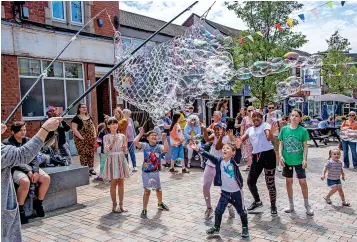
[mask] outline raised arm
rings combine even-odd
[[[144,133],[144,131],[143,127],[140,127],[139,130],[139,134],[135,137],[134,141],[133,141],[136,147],[140,149],[141,149],[141,145],[140,140]]]
[[[163,145],[164,143],[163,151],[161,152],[165,153],[168,152],[169,148],[168,142],[167,141],[167,137],[166,133],[162,133],[161,136],[162,134]]]

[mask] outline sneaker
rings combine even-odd
[[[169,168],[170,166],[170,164],[166,163],[163,165],[165,168]]]
[[[23,210],[21,211],[20,212],[20,216],[21,224],[25,224],[29,223],[29,221],[25,214],[25,211]]]
[[[95,178],[94,177],[94,181],[103,181],[103,178],[99,176]]]
[[[306,210],[306,214],[310,216],[313,216],[314,214],[314,210],[310,207],[312,206],[309,205],[305,206]]]
[[[133,167],[133,172],[137,172],[138,171],[137,167]]]
[[[289,205],[291,206],[289,207],[284,210],[286,214],[287,213],[291,213],[294,212],[294,206],[293,205]]]
[[[34,203],[34,208],[36,211],[38,217],[45,217],[45,213],[43,207],[42,202],[38,201],[40,200],[35,200]]]
[[[350,207],[350,203],[349,202],[343,201],[342,204],[342,206]]]
[[[248,229],[248,227],[242,227],[242,233],[241,234],[242,238],[248,238],[250,235]]]
[[[182,165],[180,161],[178,160],[176,160],[175,163],[175,167],[182,167]]]
[[[205,168],[205,162],[201,161],[200,167],[203,169]]]
[[[231,206],[228,206],[229,218],[235,218],[235,211],[233,205],[229,205]]]
[[[273,216],[277,216],[277,210],[276,206],[272,206],[271,209],[271,215]]]
[[[205,212],[205,219],[208,220],[212,218],[213,213],[213,209],[211,208],[207,208]]]
[[[206,231],[207,234],[211,235],[215,234],[219,234],[220,229],[215,227],[213,227],[207,230]]]
[[[89,169],[89,174],[92,175],[97,175],[97,174],[92,168],[90,171]]]
[[[282,172],[282,167],[281,166],[277,166],[277,170],[278,172]]]
[[[182,173],[190,173],[190,172],[187,168],[183,168],[182,171]]]
[[[158,209],[160,210],[169,211],[169,210],[168,206],[163,203],[159,204],[158,205]]]
[[[332,202],[330,198],[324,197],[324,201],[325,200],[327,204],[332,204]]]
[[[143,209],[140,217],[143,219],[147,219],[147,210]]]
[[[254,210],[259,207],[262,207],[263,205],[261,201],[257,202],[254,201],[250,206],[250,207],[247,208],[248,211],[250,211]]]

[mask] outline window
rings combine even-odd
[[[55,19],[64,20],[65,22],[66,18],[66,13],[65,2],[63,1],[52,1],[52,17]]]
[[[137,39],[133,39],[124,37],[122,39],[123,48],[125,51],[128,47],[129,48],[132,50],[133,50],[145,41],[143,40]],[[149,41],[145,46],[146,48],[150,48],[150,49],[156,45],[156,43],[151,41]]]
[[[72,1],[70,2],[71,16],[71,22],[77,24],[83,24],[83,2],[81,1]]]
[[[65,62],[55,62],[49,70],[47,77],[43,79],[38,83],[25,101],[22,107],[22,116],[26,119],[41,119],[46,115],[45,110],[47,106],[62,107],[64,111],[68,106],[82,94],[84,93],[83,72],[83,68],[82,64]],[[37,79],[40,74],[50,63],[51,61],[20,58],[18,59],[20,82],[21,98],[26,93]],[[67,115],[75,115],[76,111],[73,107]]]

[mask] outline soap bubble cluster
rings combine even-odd
[[[276,91],[280,98],[285,99],[285,98],[295,94],[301,90],[304,86],[303,85],[303,81],[299,77],[293,76],[291,76],[289,77],[283,81],[279,81],[276,85]]]
[[[145,46],[139,51],[133,55],[120,67],[115,71],[114,82],[114,87],[118,92],[120,97],[139,108],[148,112],[153,120],[157,120],[164,116],[169,110],[179,107],[192,104],[199,95],[206,94],[212,100],[217,99],[221,91],[232,79],[235,75],[232,57],[227,50],[232,43],[231,37],[225,37],[218,31],[211,33],[206,30],[203,24],[203,19],[189,28],[182,36],[174,38],[167,42],[156,45],[150,48]],[[116,63],[126,57],[130,51],[124,51],[121,42],[121,36],[117,36],[115,48],[115,61]]]

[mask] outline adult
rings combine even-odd
[[[57,137],[58,149],[60,153],[61,156],[66,157],[68,164],[71,164],[71,156],[70,152],[69,145],[66,139],[66,132],[70,131],[71,127],[69,126],[65,120],[63,120],[56,131],[58,135]],[[48,119],[53,117],[57,117],[56,108],[52,106],[48,106],[46,110],[46,113],[48,117],[41,121],[41,125]],[[47,138],[47,139],[51,138],[54,133],[55,132],[51,132]]]
[[[217,123],[221,122],[222,117],[222,113],[219,111],[214,111],[213,116],[213,121],[210,126],[209,126],[207,130],[212,133],[214,132],[214,128]]]
[[[187,151],[188,159],[188,163],[187,167],[190,168],[190,166],[192,159],[193,154],[193,150],[190,146],[190,144],[196,140],[197,136],[201,136],[202,132],[201,133],[201,128],[199,120],[197,115],[196,115],[193,114],[188,117],[187,124],[184,130],[184,134]]]
[[[172,152],[172,148],[170,142],[170,128],[172,123],[171,116],[171,111],[170,111],[165,114],[165,117],[162,118],[163,123],[164,133],[166,133],[166,137],[168,144],[168,150],[166,154],[165,155],[165,162],[164,167],[170,167]]]
[[[38,217],[44,217],[45,215],[44,210],[42,204],[50,183],[50,177],[43,170],[39,168],[39,163],[35,157],[29,164],[20,165],[12,167],[12,174],[13,182],[18,186],[17,193],[17,199],[19,207],[20,217],[22,224],[27,224],[29,221],[25,214],[24,208],[24,204],[27,196],[29,192],[31,184],[39,184],[38,190],[38,194],[37,198],[34,202],[34,209],[36,210]],[[11,145],[16,147],[20,147],[27,143],[31,139],[26,136],[26,127],[25,122],[19,121],[13,123],[11,127],[12,136],[2,142],[5,145]]]
[[[96,129],[92,119],[88,112],[86,104],[79,104],[77,110],[77,114],[72,120],[72,128],[74,135],[74,139],[77,150],[80,157],[80,164],[83,166],[89,166],[89,175],[96,175],[96,172],[94,170],[94,159],[96,136]]]
[[[250,191],[254,198],[254,201],[251,205],[247,210],[250,211],[262,206],[262,202],[260,199],[257,186],[257,181],[264,168],[265,175],[265,179],[267,187],[269,192],[271,207],[271,215],[277,215],[276,200],[275,172],[276,166],[276,159],[273,145],[271,141],[277,128],[277,124],[275,122],[272,126],[269,124],[263,122],[263,116],[259,111],[255,111],[252,115],[253,126],[247,129],[244,134],[241,138],[242,141],[249,139],[251,142],[253,148],[252,153],[253,154],[251,168],[249,172],[248,177],[247,183]]]
[[[344,166],[345,168],[349,168],[349,156],[348,147],[350,147],[352,155],[352,158],[354,169],[357,169],[357,157],[356,146],[356,142],[346,141],[348,140],[342,140],[342,144],[344,159]],[[352,111],[350,112],[349,113],[349,118],[342,123],[341,130],[349,129],[356,130],[357,130],[356,112]]]
[[[277,128],[276,132],[273,134],[273,138],[271,141],[274,147],[276,158],[277,171],[280,172],[282,171],[282,167],[280,166],[279,149],[279,141],[278,137],[279,135],[280,129],[282,126],[281,122],[273,120],[273,112],[275,111],[275,107],[274,103],[269,103],[267,107],[268,111],[268,112],[263,118],[264,122],[268,123],[271,125],[275,124],[273,123],[277,123],[278,130]]]
[[[241,124],[243,119],[247,114],[247,108],[243,107],[242,107],[237,115],[235,119],[235,125],[234,123],[235,130],[235,134],[240,134]]]
[[[249,171],[252,161],[252,151],[253,149],[252,144],[250,139],[246,139],[243,143],[242,156],[243,159],[247,159],[247,166],[245,170],[245,171]],[[247,109],[247,116],[243,118],[241,125],[241,128],[240,133],[242,137],[245,133],[246,133],[247,129],[253,126],[252,115],[254,108],[253,106],[249,106]]]
[[[11,145],[7,145],[1,144],[1,241],[7,242],[18,241],[22,241],[21,230],[20,215],[18,209],[18,205],[16,197],[16,194],[11,173],[11,169],[16,166],[27,164],[31,162],[41,149],[49,132],[57,129],[61,119],[51,118],[45,122],[35,136],[24,145],[20,147],[16,147]],[[1,129],[2,135],[6,130],[6,126],[2,124]]]
[[[223,100],[217,104],[216,111],[220,111],[221,113],[222,114],[221,119],[222,122],[226,122],[226,120],[228,116],[228,100],[224,100],[226,99]]]
[[[131,118],[131,111],[128,109],[124,109],[123,111],[123,115],[128,121],[128,125],[126,131],[126,135],[128,143],[127,145],[131,160],[132,161],[133,171],[137,171],[136,159],[135,152],[135,146],[133,143],[133,141],[136,136],[136,134],[133,120]],[[129,160],[128,158],[128,154],[126,154],[126,159]]]

